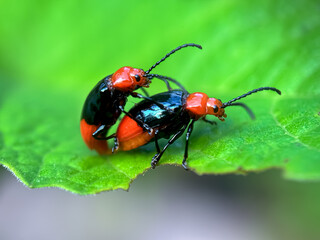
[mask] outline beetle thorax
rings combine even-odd
[[[187,97],[186,104],[186,109],[188,112],[191,118],[196,119],[198,119],[205,116],[207,113],[207,101],[209,98],[207,94],[199,92],[196,92],[191,94]]]

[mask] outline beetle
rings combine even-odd
[[[157,94],[151,97],[153,100],[162,104],[172,111],[162,109],[152,102],[144,100],[140,102],[129,111],[130,116],[124,116],[119,125],[115,134],[113,135],[114,139],[115,148],[124,151],[130,150],[146,144],[151,141],[154,141],[157,152],[152,159],[151,166],[153,169],[159,161],[166,149],[182,135],[187,128],[184,156],[182,166],[187,170],[188,147],[189,139],[193,130],[194,124],[198,119],[213,124],[216,122],[205,119],[206,115],[215,115],[219,120],[224,121],[227,116],[224,109],[230,106],[242,106],[254,120],[254,115],[247,105],[235,102],[253,93],[266,90],[271,90],[276,92],[281,96],[281,91],[272,87],[261,87],[248,92],[227,102],[223,103],[220,99],[213,98],[209,98],[207,94],[199,92],[191,93],[181,90],[174,90]],[[153,131],[151,135],[141,128],[134,119],[145,122]],[[161,151],[158,142],[159,138],[170,139]]]
[[[146,71],[139,69],[126,66],[119,69],[114,73],[107,76],[97,83],[86,98],[82,111],[80,125],[80,129],[83,140],[89,148],[95,150],[100,154],[108,154],[112,152],[108,147],[106,140],[106,135],[110,127],[115,124],[122,112],[128,114],[124,109],[128,96],[145,99],[152,102],[161,108],[166,109],[166,107],[160,103],[156,102],[148,96],[147,92],[142,87],[149,87],[152,78],[157,78],[165,82],[165,83],[169,91],[171,87],[168,81],[172,82],[182,89],[184,89],[182,85],[174,79],[165,76],[149,73],[158,65],[174,53],[179,50],[186,47],[196,47],[202,50],[202,46],[192,43],[179,46],[168,53],[161,59],[153,65]],[[144,123],[138,119],[135,119],[141,127],[150,132],[150,128]],[[141,87],[146,96],[133,92]]]

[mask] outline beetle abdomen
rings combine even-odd
[[[108,144],[106,140],[99,140],[95,139],[92,135],[99,127],[99,125],[91,125],[87,123],[85,119],[82,119],[80,123],[80,128],[82,137],[88,148],[92,150],[96,150],[100,155],[111,154],[111,149],[108,148]]]
[[[125,151],[129,151],[129,150],[137,148],[148,143],[152,139],[154,138],[154,131],[150,136],[148,132],[143,131],[143,128],[138,125],[136,121],[131,118],[127,116],[125,116],[120,123],[117,130],[117,134],[119,145],[120,150]]]

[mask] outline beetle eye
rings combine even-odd
[[[215,104],[213,107],[214,113],[217,113],[219,109]]]
[[[138,83],[140,80],[141,80],[139,75],[135,75],[135,78]]]

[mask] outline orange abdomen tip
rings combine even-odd
[[[126,151],[137,148],[149,142],[154,137],[154,133],[150,134],[149,136],[148,132],[144,132],[142,127],[139,126],[136,122],[136,121],[127,116],[125,116],[120,123],[117,130],[117,136],[120,150],[125,151]]]
[[[110,154],[112,153],[111,149],[108,148],[108,145],[106,140],[98,140],[93,137],[92,134],[98,129],[99,125],[91,125],[87,123],[83,118],[80,123],[80,128],[82,137],[89,149],[97,151],[100,155]]]

